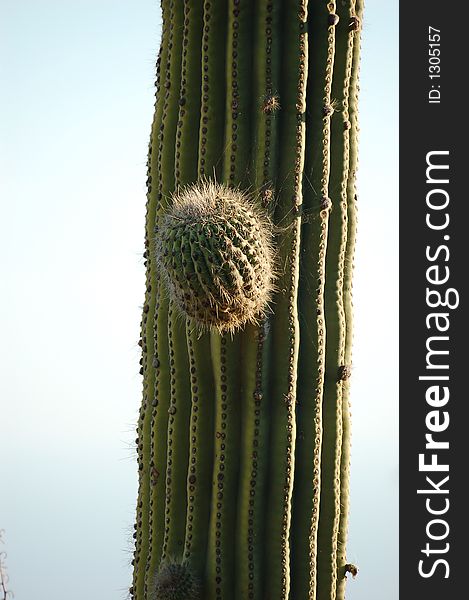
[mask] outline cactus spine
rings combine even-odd
[[[139,481],[131,595],[135,600],[343,600],[347,572],[356,574],[346,557],[350,434],[349,379],[351,366],[352,316],[351,286],[356,225],[357,100],[362,0],[329,1],[287,0],[162,0],[162,37],[157,69],[155,110],[149,149],[145,246],[146,290],[141,329],[143,396],[137,430]]]

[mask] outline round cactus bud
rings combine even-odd
[[[186,563],[168,562],[161,565],[155,577],[153,588],[150,593],[151,600],[200,600],[200,591],[199,584]]]
[[[272,232],[271,224],[255,205],[246,193],[211,181],[202,181],[182,189],[173,196],[170,208],[161,219],[156,231],[156,260],[167,287],[170,299],[185,317],[193,319],[195,323],[203,328],[214,328],[222,332],[232,332],[250,322],[256,322],[265,314],[272,291],[273,281],[273,254],[271,242]]]

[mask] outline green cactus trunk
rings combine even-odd
[[[131,597],[137,600],[343,600],[347,573],[357,574],[346,558],[350,429],[349,390],[352,331],[351,285],[356,224],[357,102],[362,0],[162,0],[162,39],[157,66],[156,101],[149,151],[145,249],[146,291],[141,328],[143,395],[137,430],[139,484]]]

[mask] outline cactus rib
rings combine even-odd
[[[307,74],[307,35],[306,31],[307,3],[301,1],[284,4],[283,23],[283,38],[282,85],[280,89],[282,108],[280,127],[280,143],[292,149],[290,154],[282,153],[279,169],[280,194],[275,216],[276,222],[284,227],[285,231],[278,243],[279,266],[281,270],[277,284],[280,292],[275,298],[276,312],[272,324],[272,355],[270,385],[271,422],[269,483],[267,519],[266,569],[270,576],[266,579],[266,597],[288,599],[290,588],[290,530],[296,434],[296,421],[295,417],[297,362],[299,343],[298,317],[296,303],[299,269],[300,220],[305,131],[304,117]]]
[[[166,483],[165,528],[162,557],[170,556],[174,559],[182,559],[186,537],[186,525],[188,498],[188,482],[192,388],[194,376],[189,374],[189,360],[185,322],[179,318],[176,307],[170,302],[168,329],[168,337],[170,344],[169,352],[171,372],[171,403],[169,409]],[[200,72],[197,68],[197,58],[200,53],[202,22],[202,14],[198,3],[191,0],[184,0],[182,17],[181,66],[175,146],[174,167],[174,185],[178,187],[192,181],[197,174],[197,146],[192,143],[197,140],[200,109],[200,101],[198,91],[200,87]],[[173,262],[179,266],[183,241],[175,234],[173,249],[171,253]],[[160,220],[157,238],[163,227],[163,220]]]
[[[162,123],[159,133],[159,142],[158,165],[159,173],[158,190],[161,199],[156,224],[158,228],[168,202],[168,198],[175,185],[175,149],[178,114],[178,104],[181,81],[183,8],[181,3],[170,0],[169,5],[170,23],[169,28],[168,59],[164,83],[165,91]],[[172,546],[172,539],[180,539],[180,532],[174,533],[174,537],[168,535],[168,520],[171,520],[173,512],[171,504],[172,494],[172,485],[168,488],[168,480],[173,481],[172,475],[173,467],[171,433],[173,429],[169,413],[174,400],[175,390],[175,370],[183,374],[183,379],[180,383],[182,389],[187,390],[183,367],[179,368],[175,361],[172,365],[171,361],[182,360],[183,364],[188,360],[184,357],[185,342],[181,337],[182,327],[173,327],[171,306],[167,299],[165,290],[161,288],[160,304],[161,316],[158,320],[158,325],[166,325],[167,330],[160,329],[157,335],[168,340],[166,360],[168,365],[169,377],[169,399],[165,399],[167,415],[160,414],[162,425],[166,424],[167,430],[165,434],[160,431],[156,433],[166,442],[166,464],[160,476],[164,480],[165,494],[160,496],[160,501],[156,508],[156,517],[159,524],[164,520],[160,529],[162,536],[161,547],[155,549],[161,559],[166,556],[169,542]],[[176,478],[180,476],[180,470],[176,461]],[[171,357],[171,352],[175,352],[175,357]],[[172,339],[167,335],[170,330]],[[161,501],[164,497],[164,505]]]
[[[325,114],[325,120],[330,120],[331,135],[330,148],[330,172],[328,194],[332,204],[329,221],[329,231],[326,258],[325,311],[326,333],[326,372],[323,402],[323,437],[321,463],[321,497],[318,533],[318,578],[317,599],[335,599],[338,561],[337,555],[338,535],[341,509],[340,496],[340,470],[342,446],[342,378],[339,372],[344,362],[345,342],[345,317],[342,291],[347,231],[346,185],[348,176],[348,130],[344,126],[344,114],[348,119],[348,101],[350,78],[349,9],[348,3],[333,7],[330,2],[331,14],[338,18],[329,19],[329,30],[334,38],[334,67],[331,85],[331,92],[333,112]],[[329,580],[325,576],[325,572],[330,573]]]
[[[238,502],[237,533],[237,559],[236,596],[258,600],[262,599],[265,568],[263,547],[255,541],[265,538],[266,486],[267,480],[269,417],[269,396],[268,392],[270,341],[270,314],[266,314],[263,322],[256,327],[249,326],[242,332],[241,413],[241,429],[242,435],[240,459],[241,463]],[[273,98],[278,87],[279,70],[278,49],[279,6],[270,0],[262,0],[255,6],[254,19],[254,41],[253,92],[251,104],[252,136],[253,155],[251,160],[254,189],[258,190],[256,202],[272,216],[274,203],[273,194],[267,199],[266,192],[272,192],[276,166],[277,136],[277,115],[263,109],[268,98]]]
[[[212,515],[210,533],[211,549],[208,562],[209,574],[208,598],[215,600],[229,600],[234,597],[236,576],[233,540],[236,532],[237,496],[239,469],[238,458],[241,439],[239,405],[240,401],[239,378],[240,373],[238,364],[241,357],[240,338],[231,339],[226,335],[212,332],[212,358],[217,391],[216,395],[215,458],[213,486]],[[250,131],[248,115],[250,104],[250,58],[252,3],[247,0],[228,1],[226,40],[226,58],[225,139],[223,169],[223,181],[232,187],[247,182],[247,169],[250,153]],[[212,52],[218,51],[212,47]]]
[[[213,0],[204,0],[204,18],[202,45],[202,78],[198,168],[199,178],[206,177],[219,181],[222,175],[224,148],[224,136],[220,134],[224,126],[226,90],[225,85],[219,85],[225,76],[226,54],[224,46],[226,42],[228,2],[213,2]]]
[[[316,599],[317,571],[317,533],[319,516],[322,431],[322,410],[325,364],[325,350],[326,338],[324,308],[325,262],[328,233],[329,209],[321,204],[329,178],[329,121],[324,119],[323,104],[330,101],[327,87],[333,65],[329,40],[330,34],[327,24],[328,12],[326,4],[314,2],[309,9],[308,22],[310,57],[307,92],[307,98],[320,98],[320,102],[308,102],[306,144],[304,202],[302,233],[303,240],[302,247],[299,299],[301,338],[298,377],[298,400],[297,413],[298,423],[297,450],[292,531],[293,560],[292,597]],[[322,98],[326,88],[326,99]]]
[[[161,123],[164,101],[161,93],[162,71],[168,58],[169,16],[167,9],[163,11],[162,37],[157,64],[157,68],[155,113],[152,128],[147,165],[147,197],[145,237],[146,285],[144,308],[142,318],[142,344],[143,397],[138,424],[137,437],[139,472],[139,485],[135,536],[136,542],[133,560],[134,572],[132,591],[138,595],[142,595],[145,587],[145,577],[150,560],[154,529],[152,504],[154,497],[154,475],[156,471],[153,459],[153,427],[157,398],[154,393],[157,352],[155,345],[154,331],[159,307],[156,299],[158,295],[153,256],[153,232],[158,204],[156,186],[152,184],[156,178],[156,159],[159,150],[154,143],[157,131]]]
[[[363,4],[360,0],[351,4],[349,26],[350,30],[352,59],[350,78],[349,121],[350,125],[349,134],[349,170],[346,190],[347,198],[347,221],[348,225],[346,254],[345,258],[343,288],[344,306],[346,322],[344,364],[350,368],[352,359],[353,317],[352,290],[352,281],[355,246],[357,213],[356,202],[356,189],[355,185],[357,165],[358,126],[358,110],[357,106],[360,48],[360,26],[363,10]],[[350,438],[351,432],[349,396],[350,392],[350,377],[343,379],[342,440],[341,471],[341,511],[339,527],[338,548],[339,565],[336,600],[344,600],[347,568],[347,553],[346,544],[348,529],[349,491]]]

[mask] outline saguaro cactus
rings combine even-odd
[[[157,67],[155,112],[149,149],[145,248],[146,291],[141,330],[143,397],[138,424],[139,491],[135,530],[134,577],[130,593],[135,600],[339,600],[344,597],[347,573],[357,574],[346,558],[350,433],[349,394],[352,330],[351,284],[356,223],[357,103],[360,27],[363,0],[162,0],[162,38]]]

